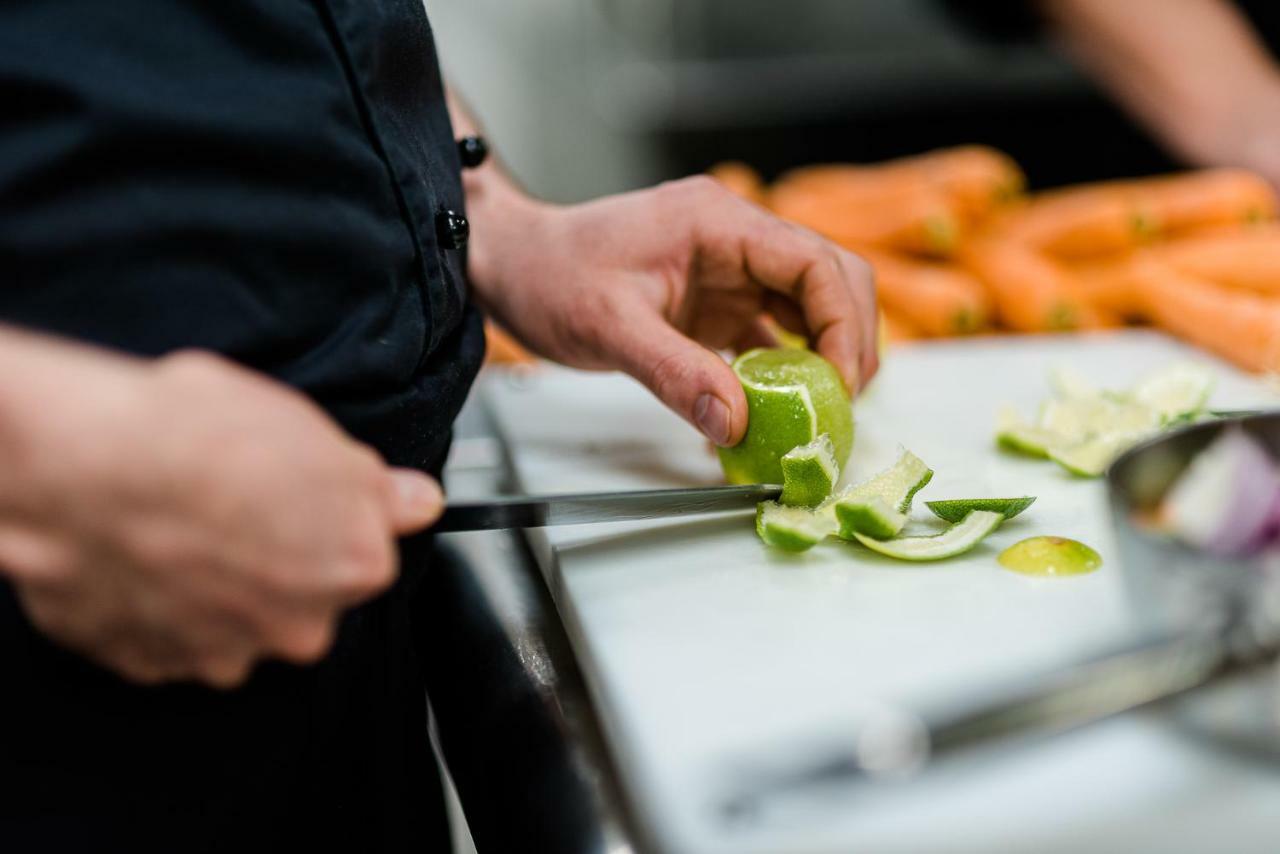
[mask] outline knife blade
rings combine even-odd
[[[651,519],[749,509],[762,501],[775,499],[781,494],[782,486],[763,484],[701,488],[683,488],[624,492],[502,497],[477,501],[449,503],[432,531],[448,532],[524,528]]]

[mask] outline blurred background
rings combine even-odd
[[[925,0],[483,0],[427,0],[448,74],[482,118],[505,161],[533,192],[558,201],[578,200],[703,170],[717,161],[740,158],[770,177],[791,166],[820,161],[872,161],[954,144],[985,143],[1009,152],[1026,171],[1033,188],[1104,178],[1166,171],[1176,164],[1061,53],[1029,14],[1018,14],[1019,4]]]

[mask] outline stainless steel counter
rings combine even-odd
[[[649,849],[638,842],[594,711],[549,593],[520,533],[508,531],[443,535],[419,604],[426,616],[423,642],[432,652],[426,678],[440,743],[478,852],[547,851],[559,854],[624,853]],[[446,488],[453,498],[500,493],[508,476],[503,450],[476,395],[458,421],[456,446],[446,473]]]

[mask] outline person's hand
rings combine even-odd
[[[875,295],[870,268],[856,256],[733,195],[711,179],[699,177],[573,207],[550,207],[494,186],[476,207],[471,276],[485,304],[521,341],[543,356],[583,369],[621,369],[645,384],[654,394],[720,446],[736,445],[746,431],[748,415],[745,394],[728,364],[712,349],[740,349],[774,343],[765,312],[788,330],[805,335],[836,368],[853,393],[877,371]]]
[[[199,680],[218,686],[235,686],[264,656],[309,663],[326,653],[342,611],[391,585],[397,566],[394,537],[430,525],[442,508],[442,494],[432,479],[417,472],[390,469],[369,449],[356,443],[301,395],[213,356],[191,352],[146,363],[56,344],[34,363],[57,388],[36,413],[5,421],[11,453],[0,493],[0,565],[32,622],[48,636],[135,681]],[[9,404],[17,390],[7,383]]]
[[[1234,88],[1203,104],[1199,110],[1189,111],[1179,122],[1173,138],[1177,152],[1190,164],[1200,166],[1227,166],[1247,169],[1264,177],[1280,191],[1280,70],[1270,74],[1262,75],[1249,86],[1240,81]]]

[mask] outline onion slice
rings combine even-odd
[[[1280,471],[1268,451],[1258,441],[1239,429],[1228,429],[1197,456],[1166,496],[1163,517],[1171,531],[1191,545],[1213,554],[1228,556],[1243,556],[1255,554],[1274,542],[1280,522]]]

